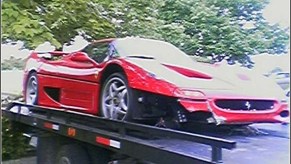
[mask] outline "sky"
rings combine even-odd
[[[281,27],[285,28],[289,27],[290,29],[290,0],[271,0],[269,5],[264,9],[263,14],[263,15],[270,24],[274,24],[278,23]],[[266,73],[266,72],[270,71],[271,68],[274,68],[279,65],[283,71],[290,72],[290,48],[288,52],[288,53],[284,55],[272,56],[274,55],[264,54],[256,55],[252,56],[252,60],[256,63],[253,69],[258,72]]]
[[[269,23],[274,24],[278,23],[282,28],[290,27],[290,0],[270,0],[270,4],[264,9],[263,14],[263,15]],[[30,51],[26,49],[21,49],[23,45],[24,44],[20,41],[13,45],[7,45],[1,44],[1,62],[5,59],[11,58],[10,57],[10,56],[14,56],[16,58],[23,58],[27,57]],[[266,69],[264,65],[266,65],[266,63],[273,63],[272,68],[274,64],[272,57],[263,55],[257,55],[255,60],[260,61],[259,59],[264,59],[264,63],[258,63],[256,69],[261,70],[263,70],[259,67],[264,67],[264,70]],[[290,51],[289,50],[289,55],[282,56],[277,58],[275,64],[283,64],[285,68],[289,70],[290,66],[290,62],[286,63],[286,61],[290,61]],[[51,49],[50,45],[47,43],[43,43],[38,49],[48,48]],[[66,50],[68,51],[68,46]],[[78,38],[76,39],[80,41]]]
[[[274,24],[275,23],[280,23],[278,24],[282,27],[290,27],[290,0],[271,0],[270,3],[265,9],[263,13],[263,15],[269,22]]]

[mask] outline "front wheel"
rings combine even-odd
[[[101,103],[100,105],[101,109],[100,113],[103,117],[111,119],[120,120],[126,120],[128,121],[132,119],[131,116],[131,111],[135,102],[134,101],[133,96],[133,92],[131,88],[129,88],[127,80],[125,76],[121,73],[115,73],[113,74],[107,78],[102,88],[101,95]]]

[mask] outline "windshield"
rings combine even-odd
[[[172,64],[176,65],[182,63],[187,65],[187,63],[191,64],[192,66],[194,61],[189,56],[179,49],[173,45],[169,43],[162,41],[154,40],[150,39],[134,38],[125,38],[121,39],[118,39],[113,42],[114,46],[116,49],[119,55],[123,57],[128,57],[132,56],[139,57],[153,58],[157,60],[162,63],[168,64]]]

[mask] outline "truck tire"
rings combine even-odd
[[[37,164],[55,164],[56,162],[56,155],[57,155],[55,150],[59,149],[58,148],[59,142],[59,137],[45,133],[41,133],[38,135],[37,144],[37,152],[36,150],[37,156]]]
[[[89,158],[87,153],[85,149],[80,146],[76,144],[71,144],[69,145],[65,145],[61,147],[57,155],[57,164],[89,164]]]
[[[91,164],[108,164],[111,160],[111,158],[112,152],[103,148],[89,145],[87,147],[88,153],[90,157]]]

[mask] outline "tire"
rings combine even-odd
[[[76,144],[72,144],[70,145],[65,145],[61,147],[58,153],[57,158],[57,164],[89,164],[89,158],[87,152],[80,146]]]
[[[90,160],[91,164],[108,164],[111,160],[111,158],[110,158],[113,153],[107,149],[99,147],[92,145],[88,145],[86,146],[89,156],[90,156]]]
[[[123,74],[118,72],[111,75],[106,79],[103,86],[102,87],[100,99],[100,115],[103,117],[110,119],[119,120],[123,120],[128,121],[132,120],[132,111],[134,107],[136,102],[134,102],[134,93],[130,87],[128,86],[128,82],[126,78]]]
[[[37,142],[37,146],[36,151],[37,159],[36,163],[39,164],[55,164],[56,162],[57,151],[56,150],[58,149],[58,145],[60,145],[59,138],[59,137],[45,133],[44,133],[40,131],[37,134],[38,137]]]
[[[26,104],[33,105],[37,105],[38,103],[38,80],[37,75],[34,71],[34,73],[32,73],[28,76],[25,90],[26,91],[25,94],[25,100]]]

